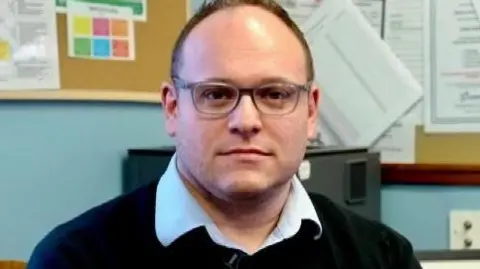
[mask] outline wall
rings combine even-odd
[[[382,221],[388,225],[400,231],[411,240],[414,246],[418,249],[445,249],[449,248],[449,220],[448,218],[450,210],[475,209],[480,211],[480,187],[454,187],[432,186],[384,186],[382,189]]]
[[[152,147],[172,142],[163,131],[162,111],[159,106],[147,105],[87,103],[0,103],[0,259],[11,258],[26,259],[37,241],[53,226],[93,206],[119,194],[121,189],[122,160],[128,147]]]

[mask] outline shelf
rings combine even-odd
[[[135,92],[119,91],[107,90],[103,91],[93,90],[38,90],[36,91],[0,91],[0,102],[5,101],[81,101],[114,102],[150,103],[160,104],[161,96],[159,92]]]
[[[464,165],[442,164],[382,164],[382,184],[393,184],[426,185],[476,185],[480,186],[480,165]]]

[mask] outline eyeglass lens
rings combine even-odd
[[[213,114],[229,113],[237,105],[241,90],[233,86],[217,84],[199,84],[194,89],[194,101],[198,110],[205,113],[215,113]],[[252,94],[253,100],[257,107],[262,113],[273,114],[281,114],[290,112],[295,107],[298,100],[299,90],[294,86],[286,84],[274,84],[264,86],[254,89]]]

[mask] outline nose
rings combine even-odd
[[[236,134],[242,136],[243,139],[247,139],[259,133],[262,128],[262,125],[259,112],[256,107],[251,97],[245,95],[241,97],[237,106],[231,113],[229,116],[229,129],[231,133]]]

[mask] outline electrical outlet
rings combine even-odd
[[[455,250],[476,249],[480,249],[480,210],[455,210],[450,212],[450,249]]]

